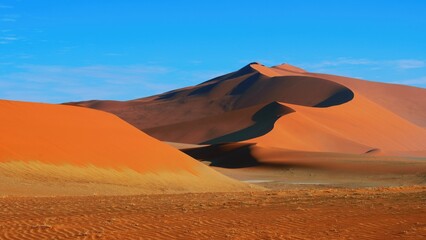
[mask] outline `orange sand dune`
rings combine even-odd
[[[326,152],[335,152],[364,153],[372,149],[380,149],[385,152],[420,151],[425,149],[426,129],[411,123],[379,105],[372,102],[359,94],[354,100],[342,105],[331,107],[326,109],[298,106],[290,104],[285,105],[295,110],[294,113],[283,116],[276,122],[273,130],[258,138],[247,140],[249,142],[255,142],[262,145],[305,151]]]
[[[220,114],[242,108],[279,101],[306,106],[316,106],[323,107],[340,104],[349,101],[354,97],[352,91],[340,84],[330,81],[308,76],[273,76],[279,72],[256,63],[252,63],[235,72],[210,80],[195,86],[176,90],[151,97],[124,102],[114,101],[93,101],[74,103],[69,104],[99,109],[113,113],[140,129],[146,129],[189,121]],[[163,112],[174,112],[169,115]],[[318,88],[323,89],[318,92]]]
[[[426,127],[426,98],[425,89],[416,87],[393,84],[382,83],[344,77],[322,74],[317,74],[309,73],[313,76],[327,79],[344,85],[352,90],[357,92],[358,95],[362,95],[372,101],[395,113],[397,115],[404,118],[413,123],[422,127]]]
[[[22,194],[24,189],[29,195],[43,193],[42,195],[55,193],[69,195],[77,195],[91,192],[86,189],[80,191],[82,183],[105,185],[114,185],[114,194],[120,193],[120,186],[132,188],[124,191],[126,193],[193,191],[213,191],[231,189],[236,189],[244,186],[225,177],[204,166],[188,156],[150,137],[111,114],[79,107],[9,101],[1,100],[0,105],[1,118],[0,123],[0,194]],[[31,188],[23,188],[28,181],[32,181]],[[69,186],[71,191],[67,192],[64,186]],[[49,185],[54,186],[55,190],[49,189]],[[39,192],[30,192],[37,188]]]
[[[255,143],[259,146],[316,152],[364,153],[376,149],[385,155],[416,153],[416,156],[426,151],[426,93],[426,89],[391,84],[379,83],[331,75],[310,73],[289,64],[284,64],[269,68],[258,63],[251,63],[237,71],[215,78],[195,86],[175,90],[159,95],[125,102],[93,101],[70,104],[100,109],[113,113],[140,129],[161,140],[167,141],[196,144],[214,144],[230,142],[240,142]]]

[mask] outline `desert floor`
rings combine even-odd
[[[51,197],[4,197],[0,199],[0,239],[426,239],[426,186],[415,186],[354,188],[322,186],[295,185],[292,189],[234,193],[212,193],[157,195],[119,196]]]

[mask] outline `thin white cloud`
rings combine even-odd
[[[18,38],[14,36],[1,36],[0,39],[0,44],[8,44],[18,40]]]
[[[405,70],[406,69],[410,69],[421,68],[426,67],[426,60],[412,59],[386,60],[357,59],[355,58],[345,58],[341,57],[343,58],[339,58],[332,60],[326,60],[316,63],[301,64],[306,68],[310,68],[315,70],[320,69],[334,68],[338,67],[347,66],[368,66],[373,69],[387,68],[391,67],[392,68]]]
[[[187,70],[171,68],[158,65],[152,65],[138,64],[136,65],[115,66],[103,65],[75,66],[49,65],[29,65],[11,66],[15,69],[7,74],[0,74],[0,98],[29,101],[37,101],[58,103],[62,102],[88,100],[93,99],[105,99],[124,100],[133,99],[156,94],[172,90],[177,88],[200,83],[223,74],[223,71],[200,70]]]
[[[426,60],[420,59],[407,59],[385,60],[360,59],[352,58],[338,58],[333,60],[321,61],[316,63],[300,64],[301,67],[311,72],[317,72],[326,73],[363,79],[367,79],[375,81],[391,83],[408,85],[426,88],[426,79],[425,75],[426,71]]]
[[[206,70],[205,70],[198,70],[194,71],[187,71],[181,72],[181,74],[182,78],[187,79],[188,84],[193,85],[193,84],[197,84],[225,74],[228,72],[224,71]]]
[[[361,59],[343,58],[337,58],[339,59],[331,60],[327,60],[312,64],[307,64],[311,67],[317,68],[332,67],[340,66],[345,65],[373,65],[377,62],[371,60],[365,59]]]
[[[13,41],[18,39],[16,37],[8,36],[6,37],[0,37],[0,40],[7,41]]]
[[[102,55],[106,56],[111,57],[116,57],[123,56],[123,54],[119,53],[109,52],[111,53],[105,53]]]
[[[161,66],[132,65],[124,66],[111,66],[103,65],[81,66],[69,67],[71,66],[37,65],[24,65],[19,67],[11,73],[0,75],[0,98],[33,101],[62,102],[95,99],[118,99],[122,100],[135,98],[167,91],[178,87],[163,80],[172,70]]]
[[[408,59],[406,60],[399,60],[395,61],[395,65],[396,64],[398,68],[403,69],[409,69],[422,68],[426,66],[426,62],[421,60],[413,60]]]
[[[0,18],[0,21],[5,22],[16,22],[20,16],[21,15],[13,14],[6,14],[4,16],[3,14]]]
[[[392,82],[392,83],[408,85],[409,85],[426,86],[426,76],[423,77],[410,79],[401,80]]]

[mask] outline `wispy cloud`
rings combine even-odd
[[[312,72],[320,72],[352,77],[377,81],[410,85],[420,87],[426,87],[425,77],[426,71],[426,60],[422,59],[403,59],[381,60],[376,60],[364,58],[342,58],[344,57],[331,60],[326,60],[315,63],[300,64],[301,67]]]
[[[105,56],[112,57],[119,57],[124,55],[120,53],[108,52],[110,53],[106,53],[102,54]]]
[[[426,67],[426,61],[417,59],[409,59],[387,60],[377,60],[365,59],[347,58],[339,58],[332,60],[326,60],[316,63],[312,63],[304,64],[306,68],[320,69],[325,68],[347,66],[368,66],[374,68],[387,68],[391,67],[397,69],[410,69],[421,68]]]
[[[11,73],[0,75],[0,98],[25,100],[30,101],[61,102],[94,99],[117,99],[121,100],[140,97],[170,90],[177,86],[170,84],[163,80],[164,76],[173,70],[160,66],[133,65],[123,66],[111,66],[103,65],[81,66],[72,67],[68,66],[40,65],[21,65]]]
[[[8,35],[6,36],[0,36],[0,44],[7,44],[15,41],[19,39],[16,36],[12,35]]]
[[[193,71],[188,71],[182,72],[182,78],[183,76],[186,80],[187,79],[188,84],[193,85],[197,84],[225,74],[227,73],[226,71],[212,70],[197,70]]]
[[[21,15],[13,14],[7,14],[0,16],[0,21],[5,22],[16,22],[20,16]]]
[[[422,60],[418,60],[409,59],[405,60],[400,60],[394,61],[394,62],[398,68],[403,69],[410,69],[421,68],[426,67],[426,62]]]
[[[332,67],[346,65],[370,65],[375,63],[376,62],[366,59],[361,59],[343,58],[337,58],[339,59],[331,60],[325,60],[318,63],[316,63],[306,64],[310,67],[317,68]]]
[[[426,76],[422,77],[410,79],[408,79],[396,81],[392,82],[398,84],[411,85],[422,86],[426,86]]]
[[[3,45],[11,43],[17,40],[19,40],[18,39],[11,29],[12,28],[7,28],[3,27],[0,31],[0,45]],[[21,15],[8,13],[9,14],[1,14],[0,17],[0,23],[1,21],[3,26],[4,25],[10,27],[15,24],[15,23]],[[13,7],[8,5],[4,5],[0,4],[0,9],[6,9],[7,12],[9,10],[7,9],[12,9]]]
[[[17,40],[17,37],[11,36],[8,36],[4,37],[0,37],[0,40],[7,41],[13,41]]]

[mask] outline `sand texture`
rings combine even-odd
[[[250,193],[213,193],[192,194],[106,197],[98,196],[42,198],[0,198],[0,239],[180,239],[422,239],[426,238],[426,210],[424,206],[426,199],[426,188],[413,186],[402,188],[381,188],[352,190],[344,189],[300,189]]]

